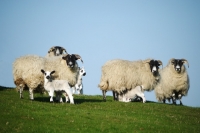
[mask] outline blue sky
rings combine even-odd
[[[196,0],[188,1],[190,0],[150,0],[103,0],[99,1],[91,0],[78,1],[62,0],[34,0],[30,1],[24,0],[1,0],[0,3],[0,66],[0,85],[10,87],[14,87],[12,72],[12,64],[16,58],[24,55],[31,54],[45,56],[50,47],[55,46],[62,46],[71,54],[79,54],[83,58],[84,64],[78,64],[85,67],[87,74],[83,79],[84,89],[84,94],[91,95],[102,95],[101,91],[97,86],[100,81],[101,73],[101,66],[107,61],[113,59],[137,60],[151,58],[162,60],[164,66],[166,66],[170,58],[186,58],[191,66],[187,69],[190,79],[190,89],[187,96],[182,98],[183,104],[189,106],[200,107],[200,95],[198,70],[200,66],[199,46],[200,42],[200,1]],[[146,99],[152,101],[156,101],[154,91],[150,92],[145,92]],[[112,95],[109,91],[108,95]]]

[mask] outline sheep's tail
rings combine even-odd
[[[102,80],[98,86],[101,90],[107,90],[108,88],[108,82],[103,81]]]

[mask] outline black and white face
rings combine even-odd
[[[49,51],[50,52],[48,53],[53,52],[54,56],[58,56],[63,54],[67,52],[66,51],[63,47],[57,46],[52,47]]]
[[[181,72],[181,69],[184,63],[183,60],[177,59],[173,59],[171,62],[174,67],[175,71],[179,72],[177,73]]]
[[[47,80],[50,79],[52,74],[56,72],[55,71],[49,72],[50,71],[45,71],[42,69],[41,71],[44,75]]]
[[[63,47],[55,46],[54,49],[55,47],[54,54],[56,56],[58,56],[64,54],[65,50],[66,51]]]
[[[156,60],[151,60],[149,63],[151,72],[154,74],[157,74],[159,69],[159,66],[162,65],[161,63]]]
[[[79,71],[80,75],[81,75],[85,76],[86,74],[86,72],[84,68],[81,68]]]
[[[62,59],[66,60],[66,63],[68,67],[73,68],[76,64],[76,60],[80,59],[82,62],[83,62],[80,56],[75,54],[67,54],[67,55],[62,57]]]

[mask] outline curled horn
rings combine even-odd
[[[76,54],[74,54],[76,58],[77,59],[81,60],[82,64],[83,62],[83,61],[80,55]]]
[[[161,60],[157,60],[160,66],[161,64],[162,66],[163,69],[163,64]]]
[[[181,59],[182,61],[188,65],[188,69],[189,67],[189,62],[185,59]]]
[[[49,53],[53,51],[54,48],[55,50],[54,46],[50,48],[48,52]]]

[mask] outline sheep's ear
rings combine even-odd
[[[42,68],[41,71],[44,75],[45,73],[45,72]]]
[[[185,62],[188,66],[189,69],[189,62],[185,59],[181,59],[184,64]]]
[[[71,54],[75,56],[76,60],[81,60],[82,64],[83,62],[83,61],[80,55],[76,54]]]
[[[50,75],[55,73],[55,71],[52,71],[50,74]]]
[[[163,65],[162,61],[158,60],[157,60],[159,64],[159,67],[161,64],[163,69]]]
[[[64,60],[67,60],[67,55],[69,54],[66,54],[62,56],[63,61]]]
[[[175,59],[173,58],[171,59],[170,60],[171,64],[173,65],[175,61]]]

